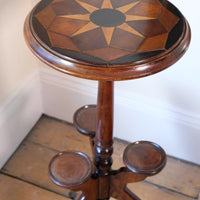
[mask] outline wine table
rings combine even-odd
[[[94,80],[98,80],[98,90],[97,105],[86,105],[77,110],[74,115],[74,125],[80,133],[90,137],[93,154],[93,162],[86,155],[80,152],[62,152],[56,155],[51,161],[49,165],[49,175],[52,181],[59,186],[71,189],[73,191],[83,191],[79,200],[106,200],[112,197],[121,200],[141,200],[136,195],[127,188],[127,183],[142,181],[147,177],[157,174],[162,170],[166,163],[166,156],[165,152],[159,145],[149,141],[137,141],[130,144],[126,147],[123,156],[124,166],[117,170],[112,170],[113,136],[113,113],[114,81],[129,80],[147,76],[162,71],[177,61],[185,52],[189,46],[191,34],[188,23],[179,10],[169,2],[165,0],[41,0],[32,10],[26,19],[24,26],[24,33],[27,44],[35,55],[46,64],[53,68],[69,75]]]

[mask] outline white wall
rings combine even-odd
[[[33,57],[31,53],[28,49],[25,43],[23,36],[23,24],[26,16],[32,7],[31,1],[23,0],[14,0],[16,1],[8,0],[0,0],[0,28],[1,26],[0,33],[0,68],[0,105],[5,102],[9,95],[13,93],[34,70],[36,67],[36,58]]]
[[[36,122],[41,115],[42,109],[40,95],[40,86],[37,63],[37,60],[28,49],[23,38],[23,24],[26,16],[32,7],[33,5],[30,0],[0,0],[0,139],[0,168],[12,154]]]

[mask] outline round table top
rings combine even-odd
[[[43,0],[39,2],[28,16],[25,23],[24,30],[26,40],[29,46],[35,55],[50,66],[65,73],[80,77],[89,79],[110,81],[132,79],[150,75],[160,71],[166,68],[178,60],[184,53],[189,45],[190,39],[190,29],[188,23],[178,9],[167,1],[163,0]]]

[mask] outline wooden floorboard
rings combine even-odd
[[[25,182],[15,178],[1,174],[0,175],[0,199],[3,200],[47,200],[69,200],[71,199],[62,196],[55,193],[41,188],[31,184]]]
[[[41,146],[42,145],[32,143],[28,141],[25,141],[20,147],[13,157],[12,158],[2,170],[3,174],[7,174],[25,181],[32,183],[39,186],[40,187],[48,189],[57,193],[59,193],[66,196],[67,198],[69,195],[69,190],[64,189],[53,184],[48,177],[48,165],[51,159],[57,152],[51,149]]]
[[[0,200],[21,200],[25,199],[28,200],[39,199],[35,197],[40,194],[41,196],[40,200],[45,199],[43,200],[52,199],[57,200],[68,199],[70,196],[70,191],[59,187],[53,184],[48,177],[48,165],[50,160],[57,152],[64,151],[80,151],[87,154],[92,158],[92,154],[88,138],[78,133],[72,125],[43,115],[30,133],[1,171],[0,180]],[[199,200],[200,186],[200,167],[189,163],[184,162],[174,158],[168,157],[168,162],[164,170],[158,175],[151,177],[140,183],[129,184],[128,187],[144,200]],[[126,142],[115,139],[113,159],[114,159],[113,168],[117,169],[123,165],[122,159],[123,151],[128,143]],[[22,187],[27,189],[21,194]],[[13,192],[13,188],[16,195],[8,194]],[[26,196],[29,192],[30,189],[30,197]],[[12,185],[18,184],[19,187]],[[21,195],[25,195],[23,198]],[[20,193],[18,198],[17,196]]]

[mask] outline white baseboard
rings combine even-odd
[[[150,103],[148,105],[148,101],[136,96],[133,99],[133,94],[125,93],[116,87],[115,90],[114,136],[127,141],[148,140],[153,141],[161,145],[166,150],[167,154],[193,163],[200,164],[200,151],[198,151],[200,142],[200,116],[190,116],[186,113],[174,110],[170,108],[162,107],[158,107],[158,105]],[[42,94],[44,113],[51,116],[70,122],[72,122],[73,113],[80,107],[87,104],[96,104],[97,88],[97,82],[73,77],[45,68],[41,68],[41,74]]]
[[[33,74],[25,80],[23,84],[15,93],[10,96],[7,100],[0,108],[0,139],[1,137],[0,144],[0,169],[13,153],[40,117],[43,112],[41,97],[39,73],[37,69]]]

